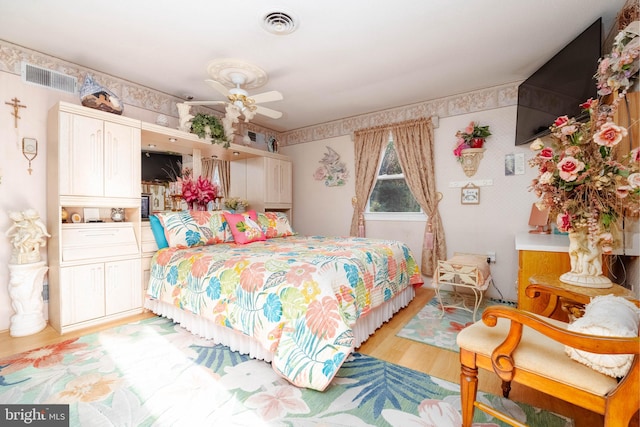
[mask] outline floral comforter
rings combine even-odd
[[[394,241],[346,237],[342,238],[290,236],[242,245],[229,243],[181,249],[171,247],[159,250],[152,259],[148,297],[157,299],[253,337],[273,354],[272,367],[296,386],[322,390],[328,385],[341,364],[353,349],[353,326],[356,320],[409,286],[423,283],[419,269],[407,245]]]

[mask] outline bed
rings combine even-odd
[[[160,214],[152,227],[160,248],[153,256],[145,306],[156,314],[170,318],[193,333],[228,346],[233,350],[270,362],[275,371],[296,386],[322,391],[326,388],[345,359],[381,325],[415,296],[414,288],[423,284],[419,269],[407,245],[396,241],[348,237],[299,236],[293,232],[285,215],[278,212],[234,214],[222,211],[206,212],[185,211],[177,213]]]

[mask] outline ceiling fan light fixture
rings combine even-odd
[[[277,35],[285,35],[294,32],[297,28],[296,19],[289,13],[278,11],[267,13],[263,18],[262,24],[264,29],[268,32]]]

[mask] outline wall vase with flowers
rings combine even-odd
[[[580,122],[566,116],[558,117],[550,128],[553,139],[552,146],[547,147],[539,138],[532,143],[530,148],[538,153],[529,163],[538,169],[538,177],[533,180],[531,188],[540,199],[539,204],[550,209],[550,214],[555,216],[558,230],[569,233],[569,252],[572,270],[560,276],[561,281],[573,285],[595,288],[607,288],[612,286],[610,279],[602,274],[602,254],[610,253],[620,240],[619,219],[637,217],[640,213],[640,149],[628,150],[625,146],[620,154],[619,144],[627,134],[627,129],[616,124],[613,119],[620,103],[625,97],[628,89],[638,77],[638,33],[627,28],[616,36],[611,54],[601,59],[596,76],[598,92],[601,97],[617,92],[610,105],[601,105],[599,100],[588,100],[580,106],[589,113],[589,122]]]
[[[472,120],[464,131],[456,132],[456,145],[454,149],[454,154],[462,165],[465,175],[469,177],[475,175],[481,159],[483,158],[485,140],[491,133],[488,126],[481,126]]]

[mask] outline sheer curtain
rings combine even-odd
[[[358,236],[358,229],[360,214],[364,213],[369,195],[375,182],[378,170],[378,166],[383,146],[388,141],[389,129],[384,127],[359,130],[354,133],[355,171],[355,191],[356,195],[353,200],[354,209],[350,231],[350,236]]]
[[[446,245],[442,223],[438,208],[440,197],[436,189],[433,139],[433,128],[431,119],[419,119],[401,123],[392,127],[393,140],[400,164],[403,170],[407,184],[413,196],[427,215],[429,219],[424,231],[423,247],[421,265],[422,273],[427,276],[432,276],[438,259],[446,259]],[[427,246],[427,235],[430,225],[433,236],[433,249]]]

